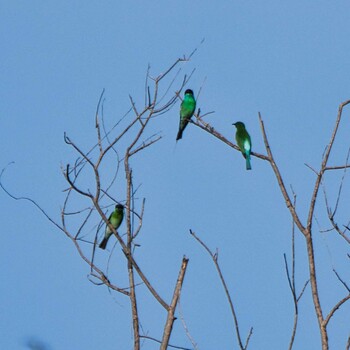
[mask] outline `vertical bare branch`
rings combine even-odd
[[[340,105],[335,126],[331,139],[324,156],[321,167],[321,171],[318,173],[314,188],[313,194],[311,200],[306,227],[302,225],[296,212],[294,207],[291,202],[286,190],[279,171],[274,161],[261,117],[259,112],[259,118],[263,135],[265,146],[270,159],[270,163],[275,173],[279,186],[284,197],[288,208],[290,211],[294,221],[299,229],[305,235],[309,266],[310,281],[314,306],[318,322],[321,337],[322,347],[323,350],[328,350],[328,336],[323,316],[322,308],[320,302],[317,282],[316,273],[316,267],[313,244],[312,231],[312,226],[313,212],[314,214],[316,200],[323,173],[324,173],[330,153],[333,145],[340,120],[343,107],[350,102],[349,100],[345,103]]]
[[[292,259],[292,272],[290,276],[290,274],[286,254],[284,254],[284,259],[286,272],[289,285],[292,294],[294,307],[294,319],[293,324],[292,333],[288,349],[291,350],[293,346],[297,329],[298,322],[299,310],[298,303],[304,292],[309,280],[305,283],[303,288],[298,298],[296,293],[295,278],[295,223],[292,217],[292,253],[291,251]],[[296,195],[292,188],[293,194],[293,207],[296,208]]]
[[[294,318],[292,332],[291,338],[290,340],[288,349],[291,350],[293,347],[294,342],[297,328],[299,314],[299,310],[298,303],[304,292],[308,283],[309,283],[309,280],[305,282],[304,286],[299,296],[297,298],[295,286],[294,269],[293,265],[294,263],[294,257],[292,257],[292,278],[290,275],[286,256],[284,253],[284,259],[286,272],[289,285],[292,294],[294,307]]]
[[[261,128],[263,136],[265,147],[268,154],[268,160],[274,172],[282,194],[284,198],[287,207],[292,215],[293,219],[300,231],[304,234],[305,228],[301,222],[295,208],[292,203],[286,188],[284,184],[282,176],[272,154],[272,152],[269,144],[264,125],[260,112],[258,114]]]
[[[132,260],[128,258],[127,260],[129,280],[130,292],[130,297],[132,316],[134,335],[134,350],[139,350],[140,348],[139,318],[137,304],[135,284],[134,269],[132,262]],[[131,256],[132,248],[132,240],[133,238],[131,226],[130,213],[132,186],[132,172],[129,167],[129,163],[125,163],[125,170],[127,182],[127,205],[126,209],[127,227],[127,248],[128,256]],[[129,159],[126,156],[125,159]]]
[[[325,322],[320,302],[316,276],[316,267],[314,253],[312,234],[312,221],[314,213],[316,201],[323,175],[327,166],[328,161],[335,139],[340,122],[341,121],[342,111],[345,106],[350,103],[350,99],[339,106],[338,113],[331,138],[324,155],[320,170],[316,179],[314,188],[310,203],[307,224],[305,232],[306,242],[308,254],[311,286],[312,290],[312,296],[320,330],[323,350],[328,350],[328,336],[326,327],[328,322]]]
[[[347,102],[341,103],[338,109],[338,113],[333,131],[331,137],[330,141],[326,149],[321,166],[321,168],[318,174],[315,184],[309,208],[309,212],[307,222],[307,227],[309,231],[311,231],[313,214],[314,213],[316,200],[319,189],[323,175],[327,166],[328,160],[333,146],[338,129],[341,120],[343,108],[350,103],[350,99]]]
[[[99,114],[100,106],[105,90],[106,89],[103,89],[100,96],[97,106],[95,116],[95,127],[97,130],[97,134],[98,146],[101,153],[102,151],[102,147],[101,132],[99,120]]]
[[[179,313],[181,321],[187,337],[190,341],[193,347],[193,350],[198,350],[198,348],[197,344],[193,338],[190,333],[183,315],[181,304],[180,300],[179,299],[178,305]]]
[[[185,257],[184,256],[182,262],[181,266],[176,284],[171,303],[168,310],[168,314],[163,334],[162,343],[160,349],[161,350],[166,350],[168,347],[169,342],[171,333],[172,333],[173,324],[175,320],[174,314],[175,314],[176,307],[180,296],[182,285],[184,280],[185,274],[189,260]]]

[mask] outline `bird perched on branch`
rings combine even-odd
[[[231,124],[236,126],[236,134],[235,136],[237,144],[246,160],[246,168],[247,170],[251,170],[251,165],[250,161],[251,149],[252,144],[251,143],[251,139],[249,134],[247,131],[243,122],[236,122],[236,123]]]
[[[120,226],[123,220],[124,214],[124,206],[120,204],[115,205],[115,209],[111,214],[108,219],[108,220],[114,228],[117,232],[117,230]],[[102,241],[99,246],[101,249],[105,249],[109,239],[112,236],[113,232],[110,228],[108,224],[107,226],[106,224],[105,235]]]
[[[177,141],[182,138],[182,135],[184,130],[189,122],[195,111],[196,105],[196,101],[194,97],[193,92],[191,89],[187,89],[185,92],[183,101],[182,102],[180,108],[180,118],[179,129],[176,140]]]

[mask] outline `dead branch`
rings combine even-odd
[[[189,260],[185,257],[183,257],[181,266],[176,284],[174,291],[172,300],[168,310],[168,314],[165,326],[161,345],[160,350],[166,350],[170,339],[170,336],[172,332],[173,324],[176,318],[174,316],[178,301],[180,297],[181,290],[185,275],[188,263]]]
[[[163,343],[159,340],[155,338],[148,336],[144,335],[140,335],[140,338],[148,339],[158,343],[160,344]],[[168,344],[168,347],[171,348],[183,350],[194,350],[192,349],[179,346],[175,346],[175,345]]]
[[[226,296],[230,306],[231,313],[233,317],[236,334],[239,346],[241,350],[243,350],[247,349],[249,342],[251,336],[253,331],[253,328],[251,327],[244,346],[241,339],[238,320],[231,297],[220,267],[218,263],[218,252],[214,253],[210,250],[206,244],[190,229],[190,233],[208,253],[212,259],[219,275],[219,277],[225,291]]]

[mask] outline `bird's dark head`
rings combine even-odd
[[[245,127],[244,123],[239,121],[240,122],[238,122],[231,124],[236,126],[236,128],[245,128]]]
[[[190,89],[188,89],[185,91],[185,95],[188,94],[193,95],[193,91]]]
[[[124,210],[124,206],[121,204],[117,204],[115,207],[116,210]]]

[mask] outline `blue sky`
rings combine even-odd
[[[262,113],[272,149],[287,186],[292,185],[297,197],[300,216],[305,220],[315,176],[304,164],[318,168],[325,147],[329,140],[339,104],[350,98],[349,1],[217,1],[180,1],[170,3],[159,1],[3,1],[0,6],[0,41],[1,45],[0,86],[1,168],[12,162],[3,177],[4,184],[13,194],[32,197],[57,221],[67,188],[60,166],[74,161],[75,155],[62,140],[64,131],[86,151],[95,143],[94,117],[99,95],[105,89],[104,115],[107,125],[113,126],[130,107],[129,93],[140,106],[143,102],[144,82],[148,63],[153,76],[161,73],[178,58],[198,47],[192,61],[181,65],[183,73],[195,72],[188,85],[196,94],[202,89],[196,105],[204,112],[216,111],[205,119],[224,135],[234,141],[233,121],[244,121],[252,137],[254,151],[265,153],[257,113]],[[284,268],[283,253],[291,253],[291,220],[271,170],[266,162],[253,157],[251,173],[245,170],[242,156],[193,125],[189,125],[182,140],[175,145],[179,104],[153,123],[149,132],[160,132],[163,139],[133,161],[135,183],[141,185],[138,196],[146,198],[144,228],[138,239],[140,246],[136,258],[166,300],[170,300],[183,254],[190,259],[182,294],[181,303],[187,325],[200,350],[237,348],[228,306],[212,261],[187,232],[191,228],[214,250],[219,249],[219,260],[235,303],[243,336],[254,326],[250,349],[285,349],[288,345],[293,319],[293,306]],[[54,349],[132,349],[132,334],[128,299],[88,282],[89,269],[79,257],[70,241],[27,202],[14,201],[1,192],[2,243],[0,247],[1,280],[0,295],[0,348],[24,350],[27,339],[39,339]],[[322,303],[325,313],[347,293],[332,273],[332,267],[348,282],[350,278],[347,243],[332,232],[320,233],[316,222],[314,236]],[[300,321],[294,349],[319,348],[319,337],[310,291],[308,287],[300,304]],[[166,316],[142,285],[138,290],[142,326],[145,333],[160,339]],[[343,349],[349,334],[350,303],[337,312],[330,326],[330,348]],[[334,165],[344,164],[349,146],[348,133],[350,112],[347,107],[330,162]],[[304,240],[297,231],[297,286],[299,291],[308,277]],[[333,173],[326,176],[326,184],[333,207],[342,173]],[[346,182],[338,215],[340,225],[348,223],[349,186]],[[117,248],[109,267],[123,282],[125,265]],[[191,347],[178,320],[170,343]],[[320,195],[316,213],[320,229],[330,228],[325,216],[324,201]],[[108,253],[98,252],[101,266],[107,267]],[[120,198],[125,200],[124,177],[120,175]],[[156,344],[146,341],[143,349],[157,348]],[[107,164],[104,171],[113,173],[114,167]]]

